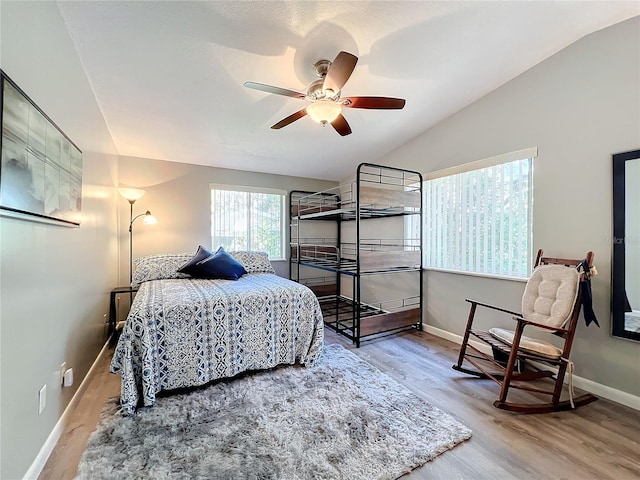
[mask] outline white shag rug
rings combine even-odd
[[[77,479],[359,479],[394,479],[427,462],[471,436],[471,431],[449,415],[427,403],[359,357],[338,345],[325,346],[321,361],[313,368],[288,366],[222,381],[188,392],[159,397],[154,407],[142,408],[130,416],[120,415],[117,398],[108,402],[96,430],[91,436],[78,468]]]

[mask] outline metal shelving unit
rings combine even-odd
[[[292,191],[290,197],[290,278],[310,287],[318,296],[327,326],[349,338],[359,347],[362,340],[413,328],[421,330],[423,301],[421,236],[422,228],[422,176],[419,172],[366,163],[358,165],[355,181],[320,192]],[[416,235],[412,237],[407,234],[406,221],[413,221]],[[379,233],[390,231],[396,234],[388,238]],[[395,294],[395,298],[385,298],[389,293]],[[318,228],[320,221],[324,227]]]

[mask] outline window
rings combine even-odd
[[[528,278],[531,269],[532,209],[532,175],[533,159],[537,154],[537,149],[528,149],[522,151],[476,162],[428,175],[425,182],[424,263],[426,268],[439,269],[497,276]]]
[[[221,185],[213,184],[211,188],[211,225],[212,247],[222,246],[226,249],[231,251],[244,250],[257,250],[267,252],[271,260],[284,259],[284,243],[285,239],[284,228],[285,202],[286,192],[281,190]]]

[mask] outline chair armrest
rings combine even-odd
[[[475,305],[483,306],[484,307],[503,312],[514,316],[520,318],[522,318],[521,314],[519,313],[508,310],[498,307],[468,299],[464,300]]]
[[[569,331],[562,328],[554,327],[526,320],[519,314],[513,317],[513,321],[514,320],[521,323],[525,326],[530,325],[539,328],[549,330],[553,332],[557,332],[564,333]]]

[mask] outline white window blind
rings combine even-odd
[[[532,168],[535,149],[530,149],[529,157],[498,164],[494,161],[469,164],[474,169],[442,176],[435,174],[432,179],[425,181],[424,266],[430,268],[499,276],[526,278],[530,273],[531,266],[532,210]]]
[[[270,259],[284,259],[284,243],[285,239],[284,228],[285,202],[286,192],[281,190],[221,185],[213,184],[211,188],[211,225],[212,249],[221,246],[228,250],[256,250],[268,252]]]

